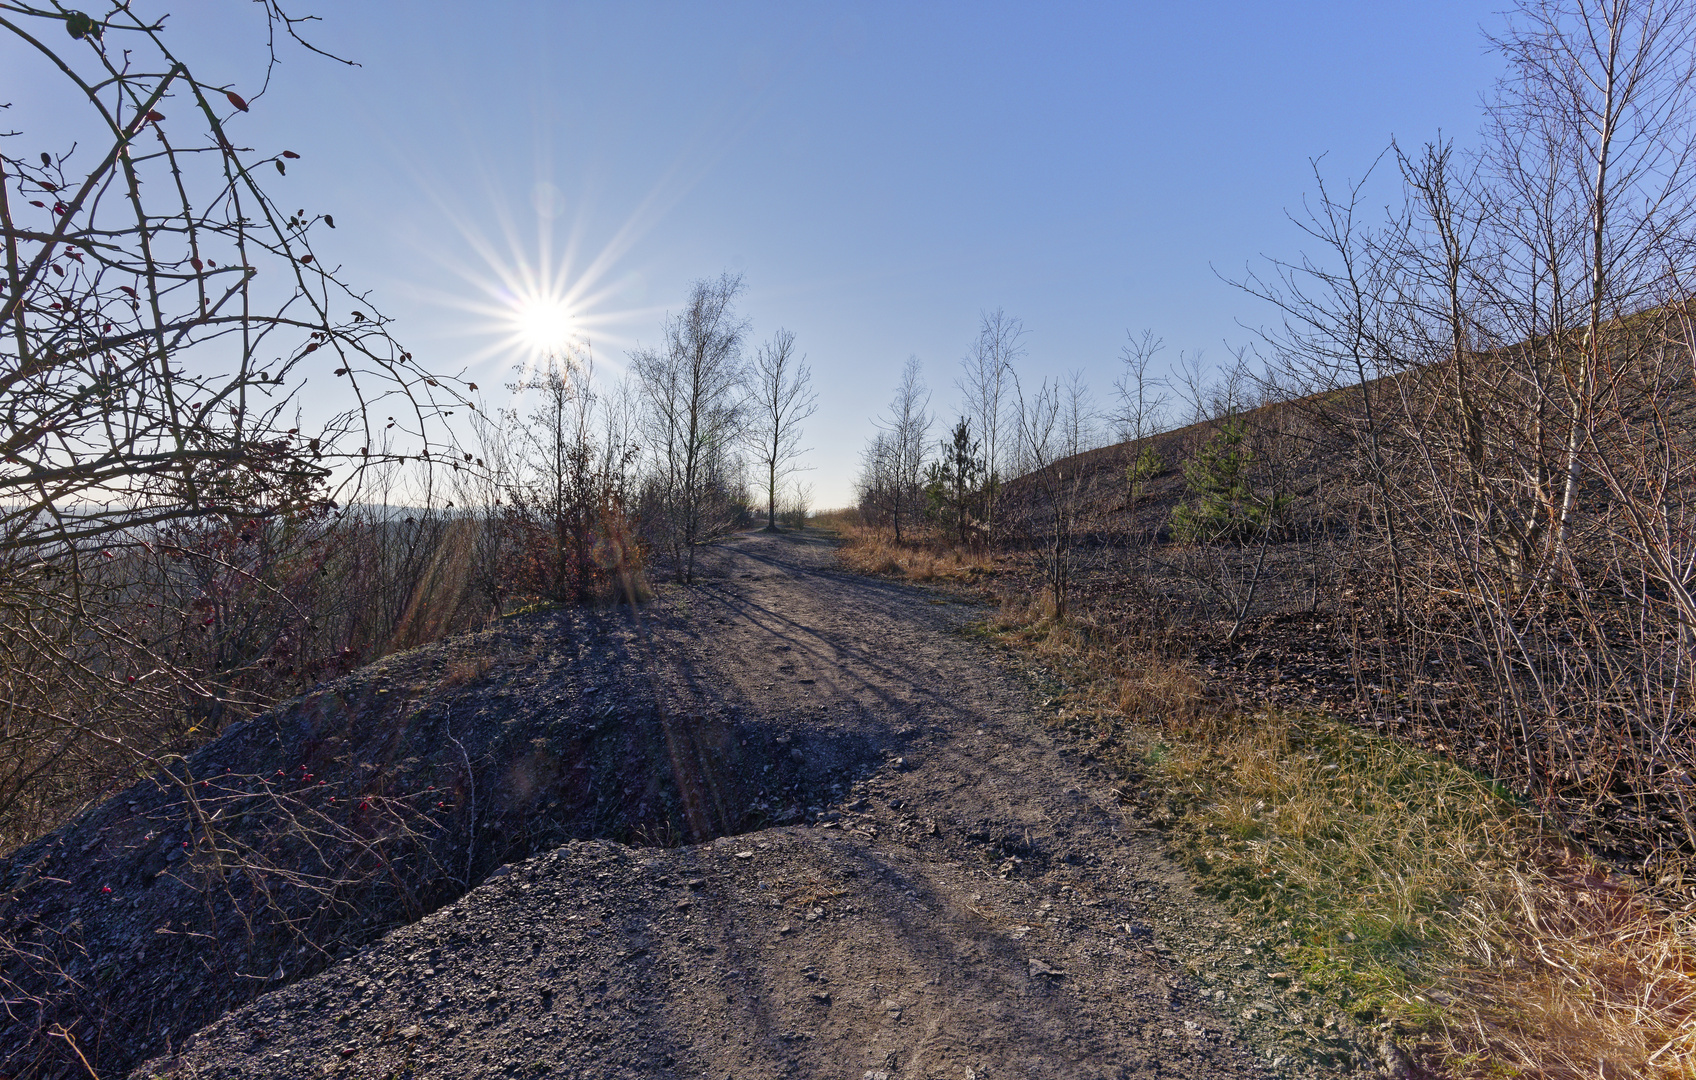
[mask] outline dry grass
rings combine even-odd
[[[879,530],[854,523],[846,518],[831,521],[829,526],[844,542],[838,554],[845,566],[860,573],[900,577],[922,582],[941,580],[964,582],[975,582],[994,570],[993,556],[937,541],[896,544],[891,536]]]
[[[851,528],[861,525],[861,516],[855,508],[838,508],[815,511],[808,518],[806,527],[841,537]]]
[[[1696,919],[1690,909],[1666,910],[1624,884],[1604,878],[1578,859],[1526,871],[1514,869],[1475,884],[1474,896],[1456,913],[1452,942],[1460,959],[1449,980],[1465,1007],[1466,1025],[1448,1024],[1444,1048],[1452,1062],[1528,1076],[1689,1078],[1696,1075]]]
[[[446,689],[470,684],[481,680],[492,667],[492,659],[484,656],[456,660],[447,665],[442,674],[439,688]]]
[[[1395,1033],[1430,1066],[1455,1077],[1696,1079],[1696,904],[1680,905],[1606,871],[1496,784],[1439,758],[1323,714],[1262,710],[1231,699],[1194,666],[1099,631],[1080,618],[1061,624],[1042,601],[1006,596],[989,628],[1002,640],[1047,662],[1064,680],[1055,721],[1122,766],[1203,886],[1276,941],[1280,958],[1306,989],[1365,1023]],[[850,567],[917,578],[946,557],[928,548],[906,554],[881,538],[850,534],[843,559]]]

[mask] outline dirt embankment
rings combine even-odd
[[[605,738],[591,782],[570,767],[513,769],[545,737],[546,708],[527,721],[508,709],[499,730],[460,751],[487,807],[471,832],[445,830],[431,851],[477,886],[439,910],[361,947],[350,930],[314,973],[227,1011],[188,1039],[175,1032],[136,1076],[716,1076],[991,1077],[1328,1075],[1376,1065],[1345,1034],[1342,1018],[1315,1015],[1279,983],[1275,960],[1194,892],[1098,769],[1049,736],[1034,714],[1031,682],[1012,660],[959,633],[979,611],[918,589],[837,573],[831,548],[815,540],[754,535],[716,552],[701,585],[668,590],[633,623],[602,626],[622,655],[525,636],[585,628],[540,617],[481,639],[493,662],[464,694],[546,697]],[[1282,1037],[1294,1028],[1319,1033],[1325,1054],[1290,1055]],[[154,907],[127,904],[122,925],[141,940]],[[545,682],[515,659],[538,651],[555,659]],[[489,874],[492,852],[515,860]]]

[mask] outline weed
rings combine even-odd
[[[503,614],[502,618],[509,618],[562,609],[565,605],[556,601],[546,600],[537,600],[517,607]]]

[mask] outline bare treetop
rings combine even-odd
[[[1119,407],[1112,417],[1119,425],[1122,439],[1139,440],[1154,433],[1162,424],[1168,398],[1165,381],[1148,370],[1154,359],[1165,347],[1164,341],[1146,328],[1139,338],[1127,329],[1127,344],[1120,349],[1121,371],[1114,384],[1119,398]]]

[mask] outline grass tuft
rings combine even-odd
[[[475,683],[483,679],[492,668],[492,659],[486,656],[478,656],[456,660],[448,664],[443,672],[439,688],[447,689]]]

